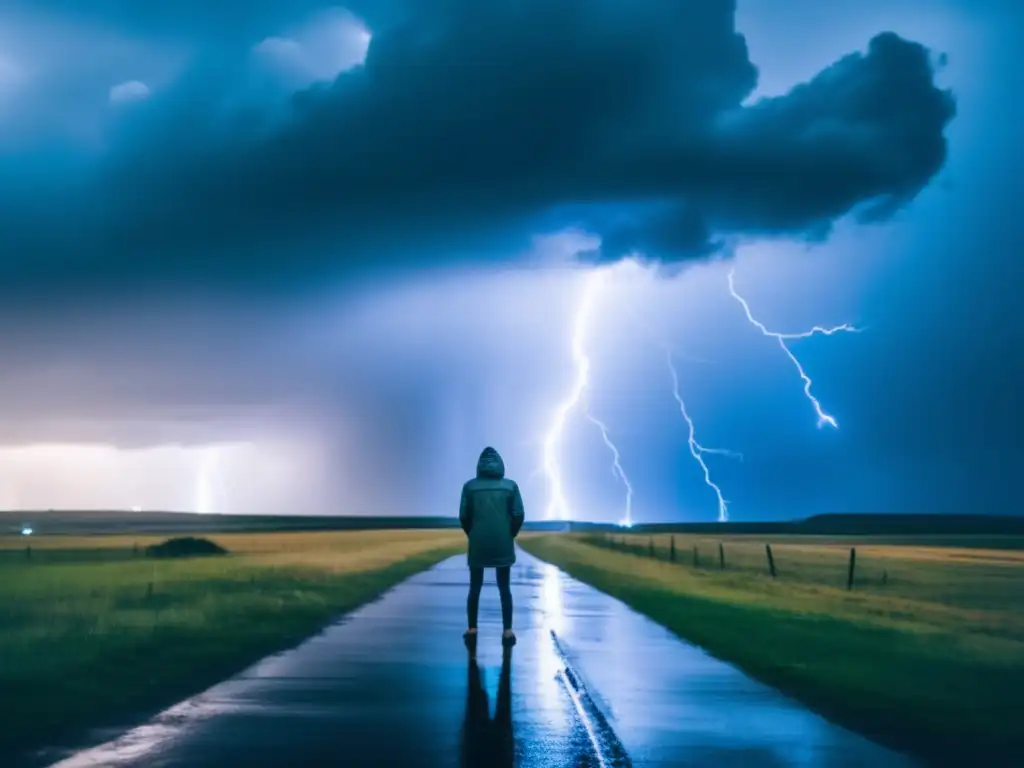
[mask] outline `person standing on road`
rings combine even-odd
[[[494,568],[501,601],[503,628],[502,641],[505,646],[515,645],[515,636],[512,629],[513,605],[510,587],[510,570],[516,559],[514,541],[524,522],[524,508],[519,488],[516,482],[506,477],[503,460],[495,449],[489,446],[481,452],[477,465],[476,477],[463,484],[459,517],[461,526],[468,538],[468,562],[470,573],[470,586],[467,604],[468,628],[464,635],[467,645],[476,641],[479,603],[485,568]]]

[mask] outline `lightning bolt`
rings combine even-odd
[[[196,497],[196,512],[206,514],[226,511],[227,494],[223,482],[223,478],[220,471],[221,455],[219,448],[212,446],[204,450],[197,478]]]
[[[724,497],[720,487],[712,479],[710,470],[704,457],[709,454],[719,455],[742,460],[742,454],[725,449],[711,448],[705,447],[697,441],[694,422],[688,413],[685,402],[680,393],[680,386],[678,373],[674,363],[671,350],[667,349],[666,356],[668,367],[671,375],[673,395],[679,407],[682,416],[688,427],[688,445],[691,454],[703,470],[705,484],[714,491],[718,502],[718,522],[728,522],[728,502]]]
[[[840,332],[856,333],[862,329],[845,324],[828,328],[816,326],[807,331],[799,333],[782,333],[771,331],[754,317],[747,302],[736,290],[734,280],[734,269],[730,269],[728,276],[729,293],[742,307],[748,321],[758,329],[763,335],[774,339],[796,368],[804,384],[803,390],[806,397],[812,405],[817,416],[817,425],[819,429],[827,424],[833,428],[839,428],[836,419],[824,410],[820,402],[812,393],[811,388],[813,382],[787,344],[787,340],[803,339],[818,335],[830,336]]]
[[[688,446],[691,454],[701,467],[706,485],[715,492],[718,502],[718,522],[728,522],[728,503],[719,487],[712,479],[709,467],[703,458],[707,454],[719,455],[743,461],[743,454],[731,450],[705,447],[696,440],[695,425],[687,410],[684,400],[681,395],[679,377],[674,361],[678,357],[694,363],[707,363],[707,360],[690,356],[676,350],[665,341],[658,341],[658,335],[647,321],[631,308],[630,313],[637,324],[652,340],[664,349],[669,370],[672,380],[672,393],[679,407],[682,416],[688,428]]]
[[[584,414],[600,431],[603,441],[613,457],[612,468],[612,473],[624,486],[626,490],[625,507],[625,516],[618,522],[622,527],[632,527],[632,507],[633,487],[621,464],[621,457],[617,447],[610,438],[608,428],[603,422],[592,415],[589,409],[589,404],[585,399],[584,404]]]
[[[558,453],[568,416],[576,407],[582,404],[584,416],[600,430],[604,442],[612,454],[613,460],[612,468],[614,476],[622,482],[626,489],[625,516],[621,524],[628,526],[632,524],[632,502],[633,488],[621,464],[619,451],[611,439],[606,425],[591,414],[586,396],[589,383],[591,362],[585,346],[585,341],[596,298],[605,281],[607,272],[594,270],[586,276],[581,300],[574,319],[571,347],[576,374],[573,387],[569,395],[556,409],[550,426],[543,442],[543,470],[548,479],[550,490],[550,498],[546,518],[568,520],[570,515],[563,488],[561,468]]]

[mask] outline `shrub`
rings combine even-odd
[[[162,558],[179,558],[205,556],[226,555],[228,551],[216,543],[205,538],[191,537],[174,537],[159,544],[148,546],[145,551],[147,557]]]

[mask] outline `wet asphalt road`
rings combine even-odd
[[[612,599],[521,552],[512,577],[519,642],[509,654],[501,652],[498,595],[490,573],[481,602],[480,637],[475,664],[462,645],[467,575],[463,557],[453,558],[413,578],[293,650],[271,657],[106,744],[68,756],[49,752],[45,761],[66,768],[92,767],[321,766],[457,766],[573,768],[612,766],[873,766],[906,766],[912,763],[828,722],[691,646]]]

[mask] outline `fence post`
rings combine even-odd
[[[721,541],[718,546],[719,554],[720,570],[725,570],[725,562],[724,547]]]
[[[675,538],[673,534],[670,539],[670,543],[669,558],[670,562],[676,562],[676,549]]]
[[[25,549],[26,558],[31,559],[32,554],[32,550],[30,545],[27,545]]]
[[[882,586],[886,586],[887,585],[888,577],[887,570],[883,570],[882,581]]]
[[[851,548],[850,554],[847,583],[847,589],[852,591],[854,580],[855,570],[856,552],[855,548]]]
[[[649,539],[648,556],[655,559],[655,549],[653,539],[653,535]]]
[[[153,594],[153,583],[151,580],[147,585],[146,595],[147,599],[152,598]]]
[[[776,569],[770,544],[765,545],[770,574],[772,578],[776,578]]]
[[[699,568],[699,556],[698,545],[694,543],[693,550],[693,564],[694,568]]]

